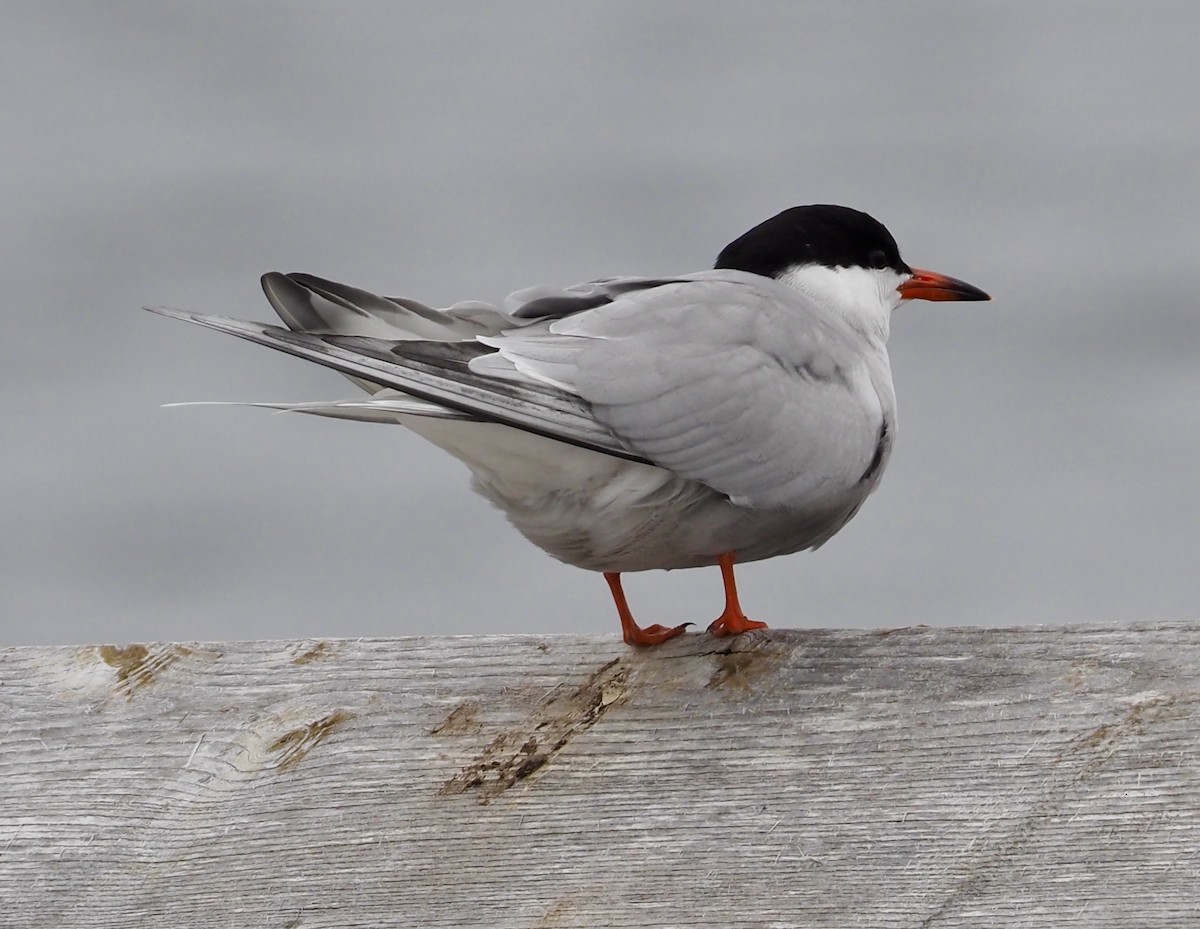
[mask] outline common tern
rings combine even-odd
[[[895,397],[886,346],[892,310],[908,300],[988,300],[987,293],[960,280],[906,265],[889,230],[865,213],[837,205],[793,207],[761,223],[722,249],[712,270],[675,276],[606,278],[564,288],[540,286],[513,293],[501,308],[473,301],[438,310],[410,299],[385,297],[304,274],[266,273],[263,292],[288,328],[159,308],[155,312],[218,330],[324,365],[346,375],[369,396],[326,403],[263,403],[254,406],[405,426],[467,464],[474,489],[500,508],[527,539],[561,561],[604,574],[616,605],[626,643],[643,646],[665,642],[691,624],[638,626],[627,604],[619,579],[623,572],[719,565],[726,607],[708,629],[718,637],[765,627],[742,613],[734,580],[734,561],[753,561],[820,547],[847,523],[880,482],[895,440]]]

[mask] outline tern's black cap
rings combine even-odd
[[[903,274],[909,273],[910,269],[901,258],[897,244],[885,226],[867,214],[847,207],[834,205],[808,205],[788,209],[756,226],[725,247],[718,257],[715,268],[739,270],[774,278],[795,265],[818,264],[833,267],[889,268]]]

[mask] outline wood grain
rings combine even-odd
[[[1147,927],[1200,925],[1200,623],[1141,626],[995,630],[773,631],[723,640],[691,634],[655,650],[634,651],[609,638],[476,637],[27,648],[0,650],[0,925],[7,927],[500,927]]]

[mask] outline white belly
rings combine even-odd
[[[852,515],[870,490],[869,486],[816,505],[754,511],[739,507],[708,487],[653,466],[620,459],[562,443],[502,425],[404,416],[403,424],[464,462],[473,473],[473,488],[495,504],[527,539],[561,561],[590,570],[619,572],[692,567],[714,564],[721,553],[735,550],[739,561],[756,560],[813,547],[825,541]]]

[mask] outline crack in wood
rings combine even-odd
[[[724,651],[707,653],[717,657],[716,665],[705,687],[709,688],[730,687],[745,692],[751,691],[758,680],[779,668],[783,660],[783,655],[779,652],[756,647],[751,649],[737,650],[730,649]]]

